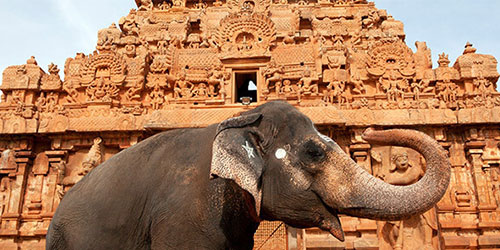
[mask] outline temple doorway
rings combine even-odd
[[[243,72],[239,72],[235,73],[235,98],[234,103],[240,103],[248,104],[250,103],[257,102],[257,71],[247,71]]]

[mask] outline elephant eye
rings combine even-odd
[[[322,160],[325,156],[326,155],[324,150],[318,145],[313,141],[312,140],[307,142],[304,145],[304,153],[305,153],[304,157],[309,160],[312,161],[318,161]]]

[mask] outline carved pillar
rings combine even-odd
[[[2,215],[0,230],[0,236],[17,236],[21,220],[22,203],[26,188],[27,175],[28,167],[31,163],[33,156],[32,152],[29,150],[16,150],[14,155],[15,159],[14,160],[17,167],[17,171],[12,171],[8,173],[8,179],[10,190],[8,203],[5,206],[5,210]]]
[[[371,165],[370,153],[371,145],[362,139],[362,134],[365,129],[353,129],[354,134],[351,138],[351,143],[349,149],[352,156],[356,163],[362,167],[371,174],[374,174]],[[363,249],[378,249],[377,226],[377,221],[360,218],[359,223],[356,228],[361,234],[361,239],[359,239],[354,243],[355,247],[359,247],[363,246]]]
[[[478,201],[478,209],[481,211],[491,211],[495,210],[497,206],[494,201],[493,193],[492,192],[493,188],[491,184],[491,180],[490,167],[488,164],[484,164],[482,159],[485,145],[486,145],[485,141],[470,141],[466,143],[467,157],[469,159],[472,169],[472,173],[475,186],[477,191]]]
[[[48,168],[46,173],[45,180],[42,193],[42,209],[40,215],[42,219],[42,225],[38,229],[36,234],[45,235],[48,229],[50,222],[61,199],[60,193],[58,193],[62,191],[62,181],[64,177],[66,164],[67,151],[59,150],[55,150],[51,151],[46,151],[45,153],[48,158]]]
[[[488,140],[489,139],[482,135],[485,133],[481,129],[480,133],[475,129],[471,129],[470,136],[470,141],[466,143],[467,155],[472,167],[472,173],[478,201],[478,206],[479,220],[478,227],[481,231],[478,237],[478,244],[484,247],[490,247],[496,244],[500,244],[498,237],[491,237],[500,227],[500,223],[497,212],[498,205],[495,198],[494,189],[495,191],[494,181],[495,169],[489,164],[486,163],[490,155],[486,155],[489,149],[487,148]]]

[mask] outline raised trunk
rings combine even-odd
[[[382,131],[376,131],[369,128],[363,135],[364,139],[372,144],[408,147],[414,149],[423,155],[427,164],[425,175],[416,183],[408,186],[394,186],[376,178],[349,159],[342,160],[347,165],[345,169],[349,172],[351,183],[344,188],[349,190],[347,195],[342,195],[340,201],[335,201],[337,195],[331,196],[333,205],[339,212],[354,216],[373,219],[388,220],[398,220],[422,213],[433,207],[443,196],[448,186],[450,177],[450,164],[446,152],[435,140],[423,133],[417,131],[397,129]],[[327,204],[331,202],[324,200]]]

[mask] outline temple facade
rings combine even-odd
[[[448,151],[452,167],[451,184],[443,199],[427,213],[402,221],[381,222],[344,216],[341,220],[347,239],[343,243],[318,229],[295,229],[278,222],[263,222],[255,237],[255,249],[500,249],[500,94],[496,90],[498,77],[497,61],[493,56],[480,54],[468,42],[462,55],[452,64],[445,53],[441,54],[435,66],[425,42],[417,42],[415,52],[406,45],[403,24],[367,0],[172,0],[135,0],[138,7],[110,26],[99,31],[96,50],[89,54],[78,53],[62,66],[52,65],[42,69],[32,56],[24,65],[11,66],[3,71],[0,110],[0,249],[44,249],[44,238],[55,210],[67,191],[92,169],[118,152],[158,132],[176,128],[203,127],[223,120],[268,101],[285,100],[310,117],[321,132],[330,136],[363,167],[378,178],[395,185],[405,185],[417,182],[425,170],[425,162],[420,154],[407,148],[373,146],[362,140],[361,134],[367,127],[416,129],[431,135]]]

